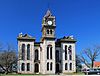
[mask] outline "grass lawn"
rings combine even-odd
[[[4,74],[0,74],[0,76],[59,76],[57,75],[44,75],[38,74],[40,75],[36,74],[38,75],[30,74],[7,74],[9,75]],[[60,74],[60,75],[64,76],[62,75],[84,75],[84,73],[78,72],[80,73],[75,73],[71,74],[73,73]]]
[[[39,75],[33,75],[23,74],[19,75],[21,74],[7,74],[9,75],[4,74],[0,74],[0,76],[41,76]]]

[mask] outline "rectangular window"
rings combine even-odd
[[[28,44],[27,47],[27,60],[30,60],[30,44]]]
[[[50,65],[50,70],[52,70],[52,61]]]
[[[56,61],[59,61],[59,50],[56,50]]]
[[[68,70],[68,64],[66,62],[65,66],[65,70]]]
[[[47,47],[47,59],[49,59],[49,47]]]
[[[69,55],[69,60],[72,60],[72,55]]]
[[[52,59],[52,47],[50,47],[50,59]]]
[[[72,63],[70,63],[70,70],[72,70]]]
[[[67,60],[67,45],[65,45],[65,60]]]
[[[25,44],[22,44],[22,60],[25,60]]]
[[[49,71],[49,61],[47,64],[47,71]]]
[[[30,71],[30,63],[27,63],[27,71]]]
[[[21,68],[22,71],[25,71],[25,65],[26,64],[22,63]]]

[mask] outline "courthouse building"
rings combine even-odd
[[[56,36],[55,31],[56,27],[55,16],[53,16],[51,12],[49,11],[51,10],[47,10],[46,14],[45,15],[41,21],[42,21],[42,25],[41,28],[42,26],[41,33],[42,31],[42,36],[40,40],[40,42],[36,42],[34,37],[31,36],[27,34],[22,34],[21,32],[17,38],[18,42],[18,73],[23,73],[27,74],[25,73],[38,74],[55,74],[60,72],[61,73],[71,73],[76,72],[75,54],[75,46],[76,40],[72,37],[74,36],[65,36],[61,38],[57,39]],[[69,29],[65,27],[64,29],[68,30],[66,29]],[[61,29],[63,29],[62,27]]]

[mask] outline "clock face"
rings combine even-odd
[[[47,21],[48,25],[52,25],[52,21],[48,21],[48,23]]]

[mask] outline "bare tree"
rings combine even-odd
[[[0,63],[1,69],[2,67],[5,71],[7,73],[11,71],[11,69],[9,68],[13,67],[11,66],[17,62],[17,58],[15,50],[13,47],[13,45],[12,47],[9,43],[7,46],[7,49],[2,51],[0,55]]]
[[[82,67],[81,62],[81,61],[78,55],[76,53],[76,72],[81,72]]]
[[[88,48],[82,51],[81,55],[80,53],[80,58],[81,62],[83,62],[87,67],[92,68],[93,68],[94,62],[98,57],[100,54],[100,46],[96,46],[93,48]],[[90,64],[91,64],[91,65],[90,66]]]

